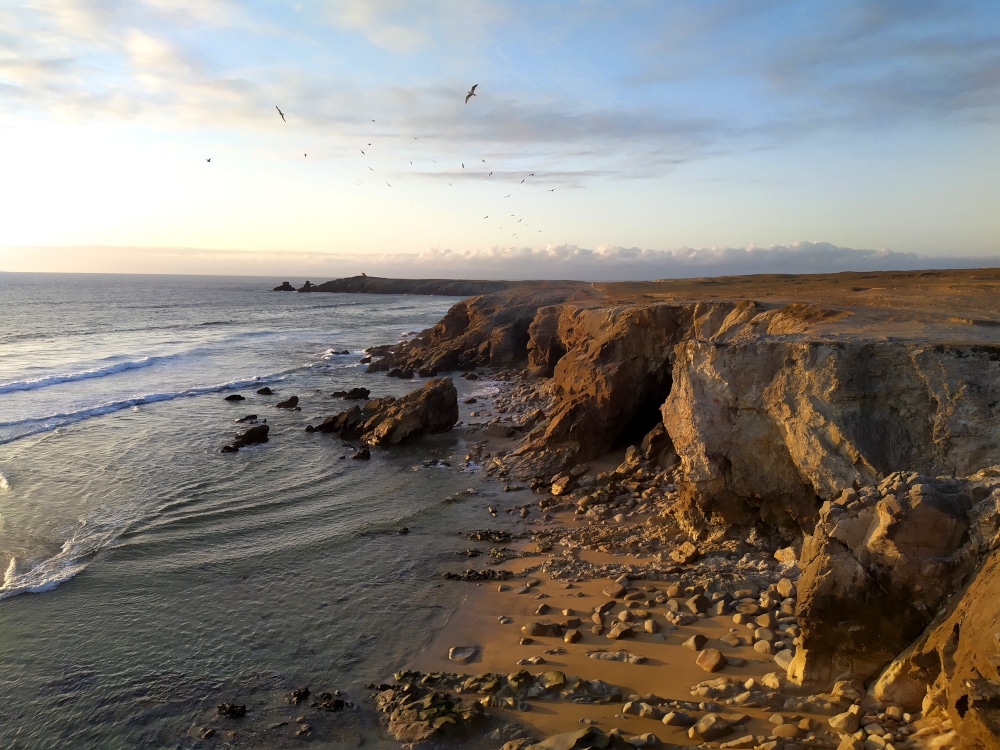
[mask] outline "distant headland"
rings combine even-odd
[[[296,288],[287,280],[272,290],[277,291],[388,294],[413,294],[466,297],[503,291],[516,286],[540,284],[544,285],[551,282],[528,282],[484,280],[426,279],[403,279],[375,277],[363,275],[331,280],[320,284],[313,284],[308,280],[301,286]]]

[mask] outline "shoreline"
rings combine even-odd
[[[840,686],[845,695],[816,697],[789,684],[773,653],[781,647],[795,648],[794,584],[799,572],[791,549],[777,556],[745,549],[706,550],[688,564],[672,559],[679,546],[661,542],[654,553],[640,555],[628,550],[672,505],[670,485],[646,494],[641,503],[597,520],[564,508],[546,512],[537,507],[551,497],[522,488],[483,508],[484,512],[520,514],[527,537],[506,545],[516,552],[497,564],[477,564],[477,571],[505,571],[512,577],[502,581],[451,581],[444,585],[463,587],[454,609],[426,647],[416,653],[403,670],[426,675],[514,674],[523,669],[537,677],[558,674],[606,683],[620,694],[611,701],[580,702],[547,695],[488,710],[489,724],[470,728],[470,739],[493,725],[493,737],[521,736],[503,748],[528,748],[549,738],[594,729],[650,746],[755,748],[768,741],[791,749],[800,740],[810,747],[837,748],[840,737],[827,723],[830,716],[847,710],[863,694],[859,686]],[[506,441],[486,434],[488,425],[514,422],[532,406],[517,397],[526,381],[501,377],[490,404],[479,402],[479,415],[492,418],[487,423],[459,425],[463,438],[487,456],[506,448]],[[691,725],[708,714],[721,717],[726,726],[719,734],[692,734]],[[711,672],[697,663],[701,654],[713,648],[724,656],[725,666]],[[526,636],[539,621],[561,624],[561,634]],[[591,657],[595,653],[614,654],[623,650],[641,663]],[[449,658],[454,648],[476,651],[470,661]],[[771,621],[772,633],[759,633],[758,616]],[[620,639],[608,636],[616,623],[625,623]],[[754,647],[759,635],[778,645]],[[614,467],[587,467],[589,477]],[[682,713],[667,726],[662,717]],[[611,596],[616,579],[625,586]],[[571,629],[580,636],[564,636]]]

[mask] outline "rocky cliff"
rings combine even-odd
[[[846,678],[872,680],[889,663],[878,689],[908,704],[928,700],[974,736],[998,737],[1000,694],[994,688],[999,657],[983,657],[981,647],[998,654],[996,623],[967,601],[1000,589],[997,525],[981,521],[1000,500],[996,484],[982,473],[1000,460],[1000,271],[979,271],[896,274],[842,274],[821,279],[793,277],[636,285],[592,285],[537,293],[514,289],[458,303],[438,325],[383,357],[372,370],[402,367],[425,372],[520,364],[551,397],[551,404],[514,448],[501,459],[507,472],[545,487],[561,471],[630,444],[655,445],[660,465],[674,465],[678,499],[672,511],[690,538],[702,542],[749,535],[773,545],[802,544],[798,608],[803,633],[788,676],[808,685]],[[913,642],[909,655],[896,659]]]

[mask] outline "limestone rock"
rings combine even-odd
[[[853,511],[838,505],[825,505],[814,532],[804,540],[797,612],[802,641],[788,672],[799,684],[826,685],[839,674],[865,681],[888,663],[922,631],[940,605],[957,590],[976,564],[976,536],[971,535],[971,511],[976,500],[998,490],[1000,480],[966,480],[926,477],[913,473],[892,475],[881,486],[862,489],[865,500]],[[852,518],[864,528],[838,539],[831,535]],[[844,539],[855,540],[855,547],[848,546]]]
[[[726,658],[719,650],[712,648],[707,648],[700,651],[696,658],[696,662],[699,667],[708,672],[716,672],[722,669],[726,666]]]

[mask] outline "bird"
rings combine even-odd
[[[487,219],[490,217],[487,215],[483,217],[483,219]]]
[[[486,159],[481,159],[482,163],[486,163],[485,160]]]
[[[476,95],[475,91],[478,85],[479,84],[474,84],[471,88],[469,92],[467,94],[465,99],[465,103],[467,103],[470,97],[476,96]]]
[[[554,187],[553,189],[549,189],[548,192],[553,192],[555,191]]]
[[[490,171],[488,176],[490,176],[491,177],[493,173],[494,172]]]
[[[206,161],[207,162],[211,163],[211,158],[207,158]]]
[[[276,108],[283,121],[283,122],[287,122],[284,114],[276,104]]]
[[[503,197],[505,198],[507,198],[511,197],[511,194],[508,194]]]
[[[522,179],[520,182],[520,184],[523,184],[525,181],[525,179]]]
[[[374,169],[371,167],[369,167],[369,170],[374,172]]]
[[[529,173],[528,177],[529,176],[533,176],[531,177],[535,176],[535,173]]]
[[[307,157],[307,153],[304,153],[304,157]]]
[[[359,149],[363,155],[366,155],[363,149]]]
[[[465,166],[464,163],[461,163],[461,166],[464,170]]]

